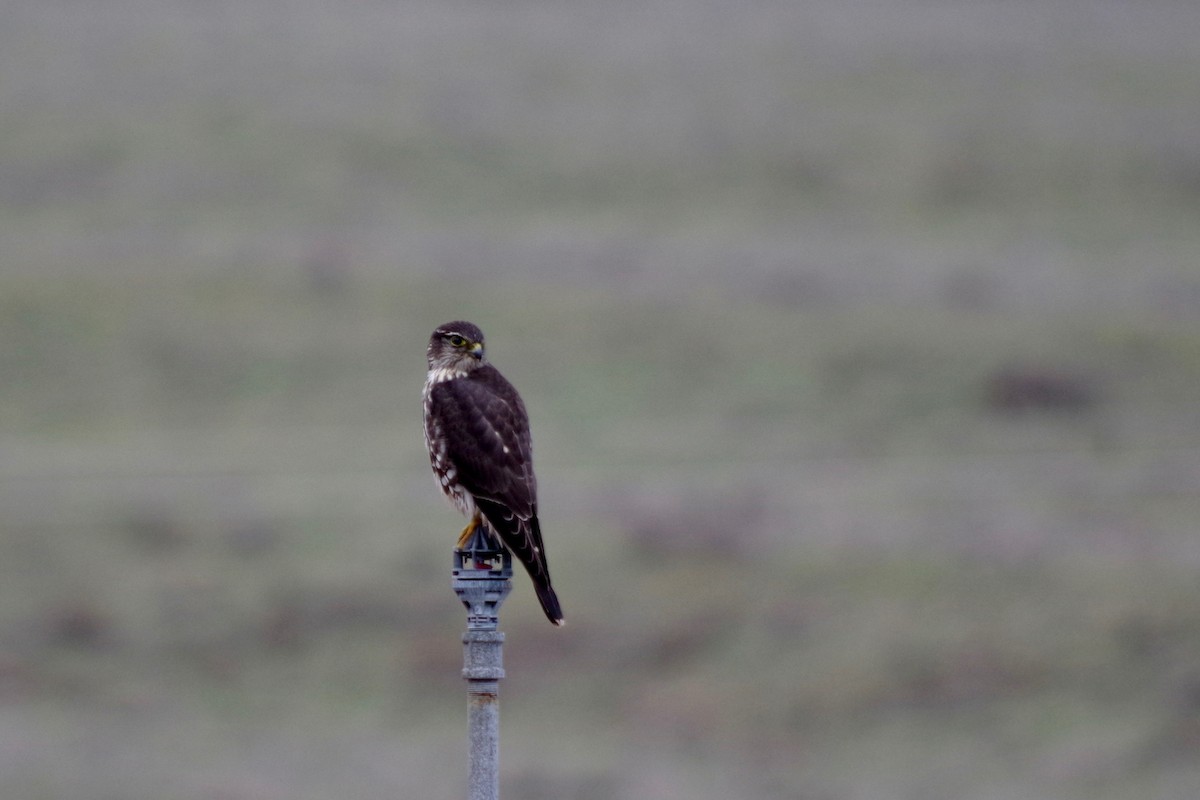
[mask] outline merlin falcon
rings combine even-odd
[[[564,618],[550,579],[537,512],[537,496],[528,419],[524,403],[515,388],[485,358],[483,332],[472,323],[457,320],[438,327],[431,336],[427,351],[428,372],[423,392],[425,442],[435,476],[442,491],[469,520],[457,543],[462,550],[480,525],[493,541],[507,547],[528,570],[538,599],[549,621],[562,626]]]

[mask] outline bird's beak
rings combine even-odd
[[[472,344],[469,354],[477,360],[482,360],[484,356],[484,347],[482,343],[477,342]]]

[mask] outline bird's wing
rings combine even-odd
[[[536,512],[536,480],[533,474],[531,444],[527,415],[519,394],[492,366],[486,365],[473,371],[470,376],[440,383],[432,388],[431,402],[446,441],[446,455],[456,469],[458,483],[475,497],[493,501],[521,519],[530,519]]]

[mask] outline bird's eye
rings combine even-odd
[[[459,335],[451,335],[449,339],[450,344],[455,347],[461,347],[466,346],[467,342],[465,338]]]

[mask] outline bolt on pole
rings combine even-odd
[[[504,633],[498,630],[498,609],[511,590],[512,558],[507,549],[490,542],[481,525],[465,548],[455,549],[452,573],[454,590],[467,610],[467,629],[463,636],[464,664],[462,675],[468,686],[468,720],[469,800],[499,800],[499,682],[504,676],[502,657]]]

